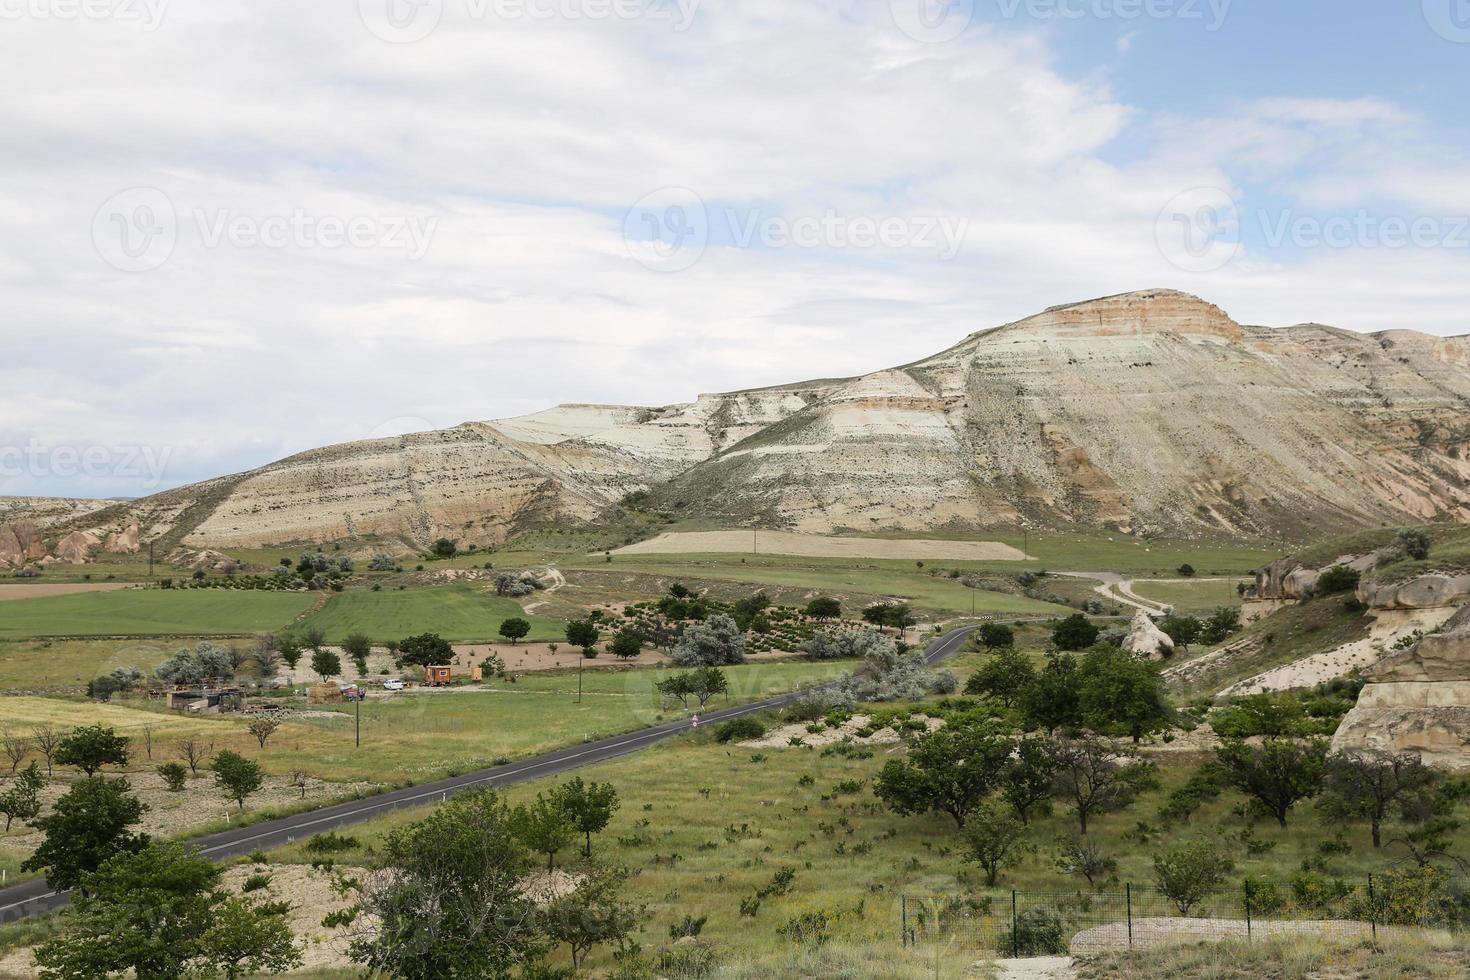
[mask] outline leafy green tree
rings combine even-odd
[[[342,670],[340,657],[333,651],[326,649],[317,649],[312,656],[312,669],[319,677],[323,681],[330,677],[340,675]]]
[[[227,798],[235,800],[243,813],[245,799],[260,788],[263,783],[263,771],[258,763],[230,750],[221,750],[215,758],[212,767],[215,774],[216,785],[223,791]]]
[[[1018,703],[1024,723],[1029,730],[1043,730],[1049,732],[1076,727],[1081,724],[1080,695],[1080,676],[1076,659],[1070,654],[1050,655],[1044,668],[1037,674],[1034,682],[1023,689]]]
[[[512,617],[502,622],[498,631],[500,635],[514,644],[529,634],[531,630],[531,623],[522,617]]]
[[[1396,754],[1375,750],[1351,750],[1331,755],[1327,761],[1322,807],[1337,819],[1366,819],[1370,823],[1373,847],[1382,847],[1382,825],[1395,805],[1409,804],[1431,791],[1439,780],[1439,774],[1427,766],[1415,754]]]
[[[180,762],[170,761],[156,767],[169,792],[180,792],[185,788],[189,770]]]
[[[1013,629],[1008,625],[996,623],[984,623],[976,633],[980,644],[987,649],[994,650],[1015,647],[1015,635]]]
[[[303,634],[303,640],[306,647],[314,652],[321,650],[326,642],[326,636],[322,629],[314,627],[308,627]]]
[[[1224,782],[1252,799],[1284,829],[1291,806],[1301,800],[1315,796],[1322,789],[1326,774],[1327,742],[1322,739],[1299,741],[1268,739],[1258,747],[1238,739],[1225,739],[1217,754]]]
[[[1006,760],[1000,775],[1000,795],[1015,811],[1023,824],[1028,824],[1031,813],[1036,810],[1049,811],[1049,801],[1053,794],[1053,786],[1060,764],[1056,757],[1053,743],[1048,739],[1028,736],[1016,739],[1011,757]]]
[[[555,854],[570,845],[574,840],[578,829],[564,809],[555,794],[549,795],[539,793],[531,804],[518,805],[513,812],[513,822],[518,838],[530,851],[548,855],[547,870],[553,870]]]
[[[368,671],[368,658],[371,654],[373,644],[370,638],[361,632],[354,632],[346,637],[342,643],[342,649],[353,662],[359,675],[366,675]]]
[[[108,702],[112,696],[120,690],[117,680],[110,675],[100,675],[87,683],[86,692],[88,697],[100,702]]]
[[[1057,870],[1063,874],[1080,876],[1086,879],[1090,887],[1096,888],[1099,881],[1108,880],[1117,872],[1118,861],[1104,852],[1101,843],[1090,837],[1078,836],[1062,838],[1054,864]]]
[[[78,768],[89,777],[94,776],[103,766],[112,765],[123,767],[127,765],[129,758],[129,739],[116,733],[114,729],[99,724],[75,728],[61,740],[56,753],[57,763]]]
[[[1212,711],[1209,720],[1213,729],[1221,738],[1246,738],[1257,736],[1271,738],[1292,737],[1307,734],[1311,724],[1302,701],[1290,692],[1265,692],[1233,699],[1232,703]]]
[[[457,544],[453,540],[446,538],[439,538],[433,544],[431,550],[434,557],[445,559],[455,557],[458,552]]]
[[[1119,810],[1132,803],[1140,793],[1156,784],[1155,769],[1149,764],[1138,762],[1132,753],[1105,740],[1090,736],[1084,738],[1061,740],[1052,747],[1058,765],[1055,783],[1056,794],[1068,804],[1079,821],[1080,834],[1087,835],[1089,818],[1097,814]]]
[[[1001,869],[1026,848],[1026,829],[1023,823],[1009,813],[987,803],[976,810],[964,829],[962,844],[964,859],[978,865],[985,872],[985,887],[994,887]]]
[[[1185,648],[1197,640],[1203,627],[1199,619],[1193,616],[1172,614],[1159,621],[1159,628],[1174,641],[1176,648]]]
[[[1195,567],[1185,562],[1178,567],[1177,572],[1180,576],[1186,578],[1193,577],[1196,573]]]
[[[1200,641],[1211,645],[1220,643],[1239,630],[1240,626],[1239,618],[1240,612],[1238,607],[1221,607],[1216,609],[1214,613],[1203,623],[1200,634]]]
[[[986,660],[967,680],[964,690],[966,694],[989,698],[1008,708],[1017,703],[1027,689],[1035,683],[1037,672],[1029,657],[1010,647],[998,648],[993,656]]]
[[[986,723],[970,722],[951,725],[919,736],[906,759],[890,759],[881,770],[875,784],[875,794],[894,812],[904,815],[917,815],[933,811],[949,814],[963,831],[968,816],[996,786],[1002,769],[1011,751],[1011,741],[996,727]]]
[[[568,644],[581,648],[585,653],[594,647],[601,635],[597,625],[588,619],[569,621],[565,628],[565,634]]]
[[[1215,845],[1206,840],[1196,839],[1169,848],[1153,857],[1154,876],[1161,893],[1175,904],[1181,916],[1188,916],[1191,908],[1219,888],[1234,866],[1233,861]]]
[[[454,655],[453,647],[437,633],[426,633],[406,638],[399,642],[397,656],[399,665],[425,667],[446,665],[452,662]]]
[[[604,830],[620,806],[618,794],[611,783],[586,783],[579,775],[555,790],[555,798],[576,829],[585,835],[584,857],[591,857],[591,836]]]
[[[553,899],[541,910],[540,924],[552,942],[568,947],[574,972],[582,967],[589,952],[598,945],[615,944],[621,949],[628,948],[632,934],[647,916],[645,907],[624,902],[619,893],[629,873],[623,868],[594,868],[587,872],[574,890]]]
[[[1404,528],[1397,533],[1397,542],[1409,558],[1418,561],[1424,561],[1428,559],[1431,548],[1431,538],[1427,530],[1423,528]]]
[[[1169,712],[1158,667],[1114,646],[1097,647],[1085,655],[1079,666],[1078,704],[1083,724],[1100,733],[1127,735],[1136,743],[1144,736],[1166,727]]]
[[[521,885],[529,859],[514,830],[511,812],[491,789],[458,795],[436,808],[422,821],[390,832],[381,849],[382,872],[362,879],[357,886],[358,902],[351,908],[361,931],[350,947],[350,958],[372,970],[402,980],[442,980],[446,978],[505,978],[522,965],[539,957],[544,949],[534,904]]]
[[[610,650],[613,656],[625,660],[635,659],[641,654],[643,645],[643,636],[635,627],[624,627],[615,634],[611,643]]]
[[[62,934],[38,947],[35,957],[44,977],[68,980],[133,975],[141,979],[223,975],[232,979],[247,975],[278,974],[301,964],[301,956],[281,910],[230,897],[219,885],[223,868],[205,858],[185,853],[181,845],[170,842],[152,842],[136,851],[116,854],[84,878],[66,917]]]
[[[803,610],[806,617],[822,621],[839,618],[841,614],[841,604],[836,598],[820,596],[811,600]]]
[[[37,763],[33,761],[17,774],[11,784],[4,792],[0,792],[0,811],[5,817],[5,831],[9,833],[13,820],[29,821],[40,813],[41,805],[39,793],[45,784],[45,778],[42,774]]]
[[[679,700],[687,709],[690,697],[694,697],[702,709],[714,696],[728,692],[728,682],[724,673],[717,668],[708,667],[672,675],[656,683],[655,687],[664,698]]]
[[[147,807],[132,795],[126,778],[108,779],[87,779],[77,782],[56,803],[51,813],[33,820],[32,826],[45,836],[36,850],[22,865],[23,870],[44,872],[51,887],[61,890],[73,889],[81,883],[83,876],[97,869],[109,858],[119,853],[136,851],[147,843],[147,836],[136,836],[128,829],[139,822]]]
[[[1082,651],[1092,646],[1097,642],[1100,632],[1099,628],[1079,612],[1058,621],[1052,628],[1052,641],[1057,649],[1063,651]]]
[[[287,633],[281,636],[279,642],[279,648],[282,661],[286,663],[289,670],[295,671],[304,650],[304,645],[301,639],[295,635]]]

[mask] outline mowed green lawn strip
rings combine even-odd
[[[70,595],[5,602],[0,614],[0,637],[15,638],[50,636],[131,636],[244,634],[281,629],[313,605],[315,593],[286,593],[215,589],[179,590],[152,589]]]
[[[502,642],[498,632],[501,623],[514,616],[526,619],[533,625],[529,640],[564,640],[564,622],[528,615],[518,603],[470,585],[457,585],[399,590],[353,590],[333,595],[323,608],[309,615],[299,628],[320,628],[331,642],[339,642],[351,633],[361,632],[381,643],[432,631],[453,642]]]
[[[920,610],[945,614],[970,614],[973,600],[975,612],[1026,616],[1066,615],[1067,608],[1011,594],[969,589],[954,580],[928,574],[910,562],[863,561],[860,567],[847,560],[752,556],[741,562],[738,556],[711,554],[682,556],[617,556],[613,565],[586,564],[588,568],[633,567],[639,572],[678,578],[682,576],[750,583],[753,592],[765,584],[809,589],[815,594],[859,593],[904,597]],[[961,563],[935,563],[944,567],[958,567]]]
[[[1246,580],[1236,578],[1215,581],[1175,582],[1157,582],[1144,579],[1134,580],[1132,590],[1141,597],[1174,606],[1177,611],[1194,613],[1211,610],[1223,606],[1238,606],[1241,601],[1236,584]]]

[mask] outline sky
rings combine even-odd
[[[1366,332],[1400,327],[1444,335],[1470,332],[1469,0],[310,0],[0,0],[0,331],[0,495],[133,496],[252,467],[320,445],[524,414],[560,403],[673,404],[707,392],[862,373],[924,357],[981,330],[1066,302],[1156,286],[1189,290],[1253,325],[1319,322]]]

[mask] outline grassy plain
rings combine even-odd
[[[152,589],[94,593],[8,601],[0,615],[0,639],[60,636],[201,636],[243,634],[281,629],[310,608],[318,596],[310,593],[265,592],[207,589],[172,590]]]
[[[299,624],[299,629],[320,628],[331,642],[339,642],[352,632],[362,632],[380,642],[433,631],[452,642],[488,642],[501,640],[497,630],[503,621],[512,617],[527,618],[532,627],[529,641],[564,640],[564,622],[525,614],[521,604],[466,583],[444,586],[381,590],[354,589],[331,595],[320,609],[314,611]]]
[[[1237,591],[1237,584],[1245,579],[1228,578],[1215,580],[1193,581],[1184,581],[1137,579],[1132,586],[1133,592],[1144,598],[1173,606],[1180,613],[1205,613],[1221,606],[1235,606],[1240,604],[1240,597]]]

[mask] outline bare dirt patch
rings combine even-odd
[[[776,531],[729,530],[702,532],[672,532],[616,550],[613,554],[651,554],[752,553],[827,558],[994,560],[1024,561],[1028,558],[1018,549],[1000,542],[837,537]]]

